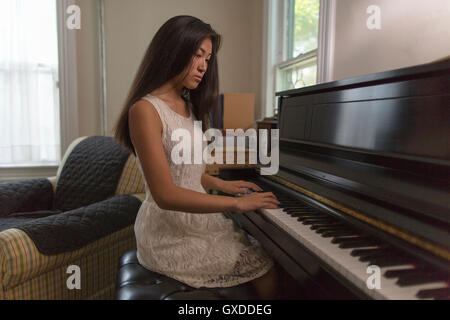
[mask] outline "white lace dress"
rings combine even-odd
[[[255,240],[251,240],[240,230],[234,227],[233,222],[221,213],[189,213],[177,211],[171,211],[160,209],[153,199],[147,184],[145,182],[146,198],[139,210],[134,227],[137,243],[137,256],[139,261],[145,268],[168,276],[196,288],[205,287],[228,287],[241,284],[262,276],[273,266],[273,261],[261,248]],[[143,98],[151,102],[159,113],[163,126],[163,132],[162,139],[166,157],[169,164],[173,181],[177,186],[203,193],[207,193],[201,184],[201,177],[204,172],[205,164],[177,164],[172,161],[171,156],[172,148],[180,142],[171,140],[172,131],[178,128],[184,128],[190,131],[192,137],[194,137],[194,129],[199,130],[198,134],[202,134],[201,129],[194,127],[195,116],[191,110],[188,118],[177,113],[156,96],[148,95]],[[142,173],[142,168],[137,154],[137,164]]]

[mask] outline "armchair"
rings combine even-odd
[[[125,252],[137,248],[134,233],[134,222],[141,203],[145,197],[144,183],[135,161],[135,157],[118,144],[110,137],[80,137],[70,145],[64,156],[56,177],[24,180],[0,184],[0,299],[114,299],[118,260]],[[81,288],[73,288],[69,285],[72,269],[68,266],[78,266]]]

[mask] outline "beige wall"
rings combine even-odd
[[[450,0],[336,0],[336,27],[334,73],[335,80],[410,66],[430,62],[439,58],[450,55]],[[381,10],[381,30],[370,31],[366,26],[366,21],[368,17],[366,10],[369,5],[378,5]]]
[[[263,15],[263,0],[105,0],[106,57],[108,130],[109,135],[116,120],[142,57],[151,39],[158,29],[168,18],[180,14],[187,14],[196,16],[211,24],[223,37],[223,45],[219,54],[220,92],[255,92],[255,115],[257,119],[261,117],[261,71]],[[450,0],[336,0],[336,31],[333,78],[335,80],[409,66],[428,62],[450,54]],[[78,0],[82,13],[82,27],[77,36],[79,106],[79,136],[101,134],[100,105],[100,90],[98,38],[98,2],[91,0]],[[381,30],[369,31],[366,26],[367,7],[374,4],[381,8]]]
[[[220,92],[254,92],[258,106],[260,99],[260,71],[261,59],[262,1],[258,0],[191,0],[187,1],[171,0],[106,0],[105,5],[105,17],[107,81],[108,130],[110,134],[117,119],[135,74],[146,49],[155,33],[164,22],[174,16],[182,14],[195,16],[211,24],[214,29],[223,36],[223,42],[221,50],[218,55]]]
[[[263,4],[262,0],[186,0],[108,0],[104,2],[106,57],[106,80],[108,124],[108,135],[112,134],[112,129],[117,119],[135,74],[147,47],[159,27],[169,18],[181,14],[193,15],[211,24],[214,29],[223,36],[223,45],[218,55],[219,63],[219,80],[220,92],[253,92],[255,96],[255,117],[260,118],[261,75]],[[101,134],[100,99],[99,53],[98,44],[98,5],[96,1],[88,0],[78,0],[82,15],[82,24],[77,36],[79,108],[79,136]]]
[[[79,107],[78,111],[79,121],[79,136],[96,135],[101,135],[100,104],[100,86],[99,46],[98,43],[98,2],[90,0],[78,0],[77,3],[80,7],[81,11],[81,29],[77,31],[77,71],[78,103]]]

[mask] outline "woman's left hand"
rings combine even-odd
[[[236,180],[238,181],[223,181],[223,183],[221,183],[220,190],[221,191],[228,194],[245,194],[247,193],[249,189],[255,191],[263,191],[260,187],[253,183],[241,180]]]

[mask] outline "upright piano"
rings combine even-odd
[[[278,93],[279,171],[274,175],[260,175],[260,167],[237,177],[252,181],[265,190],[273,192],[281,202],[279,209],[264,209],[244,213],[226,212],[228,216],[257,240],[276,261],[305,291],[307,298],[315,299],[449,299],[450,261],[450,199],[449,195],[450,151],[449,145],[450,127],[450,60],[361,76]],[[224,170],[222,178],[237,178]]]

